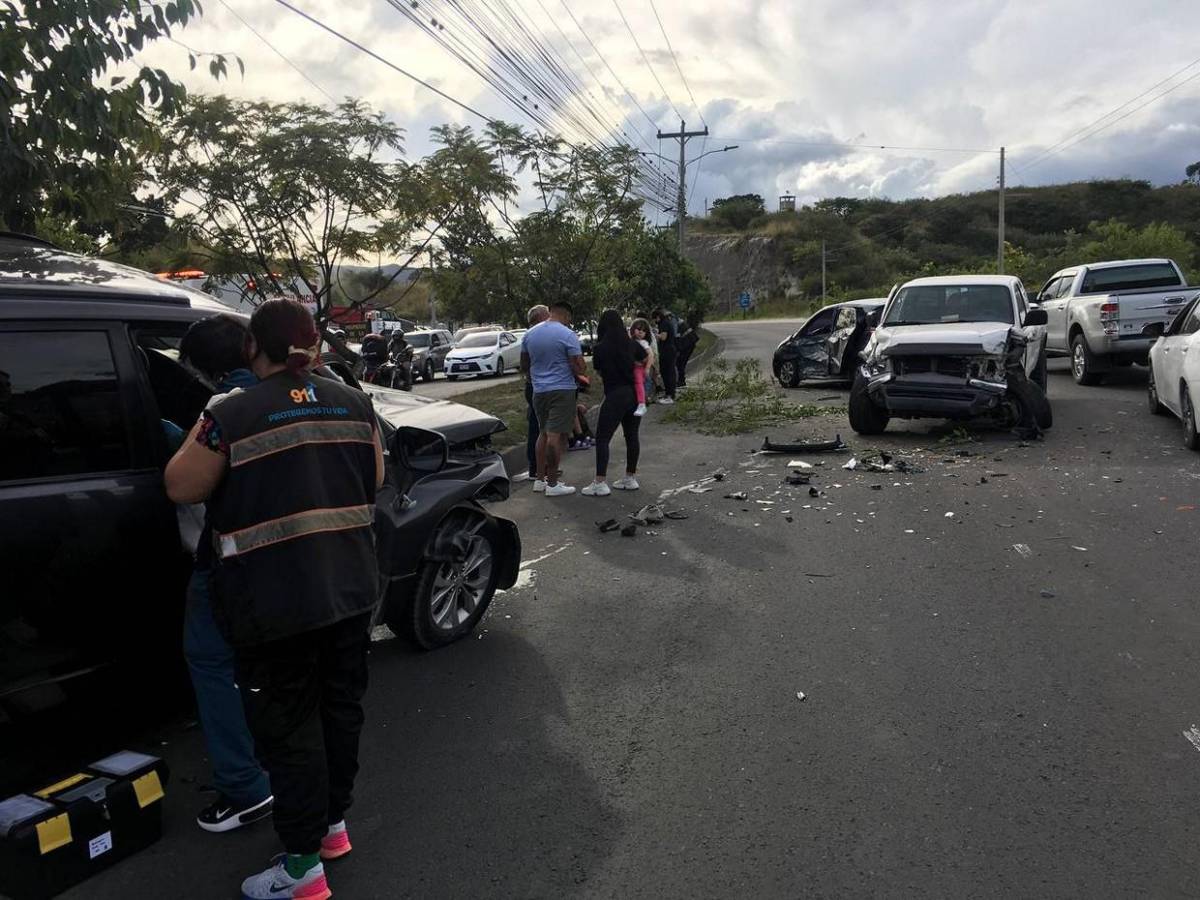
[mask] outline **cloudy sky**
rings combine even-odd
[[[1200,27],[1194,0],[977,0],[883,3],[878,0],[747,0],[722,3],[706,0],[501,0],[398,0],[288,0],[308,13],[485,115],[532,124],[480,77],[396,8],[406,7],[423,21],[440,20],[439,35],[483,62],[492,39],[507,52],[533,56],[533,41],[581,86],[574,98],[648,152],[677,155],[677,144],[656,140],[652,124],[671,132],[685,116],[689,130],[706,121],[712,138],[689,144],[689,155],[731,143],[739,149],[710,156],[689,168],[689,212],[701,214],[705,200],[747,191],[762,194],[773,209],[776,196],[791,191],[801,203],[835,195],[909,197],[988,189],[995,185],[1000,145],[1008,147],[1009,183],[1035,184],[1126,175],[1164,184],[1181,180],[1185,166],[1200,159]],[[425,153],[429,126],[449,121],[477,125],[478,119],[269,0],[206,0],[204,17],[176,34],[179,41],[196,49],[237,53],[247,68],[218,87],[201,69],[189,73],[185,49],[162,41],[144,51],[141,61],[167,69],[194,89],[273,99],[363,96],[409,130],[408,156]],[[1076,143],[1082,129],[1151,88],[1144,96],[1096,124],[1111,126]],[[254,34],[254,29],[304,72],[309,82]],[[541,98],[538,109],[552,115],[553,104]],[[846,144],[921,148],[884,150]],[[1146,101],[1179,84],[1179,88],[1146,106]],[[666,45],[669,38],[686,86]],[[474,28],[456,10],[471,11]]]

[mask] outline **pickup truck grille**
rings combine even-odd
[[[915,355],[917,356],[902,356],[893,358],[894,371],[897,376],[934,373],[951,377],[957,377],[966,378],[972,361],[970,357],[958,356]]]

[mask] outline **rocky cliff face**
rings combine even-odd
[[[718,309],[736,307],[738,295],[744,290],[749,290],[756,301],[772,297],[800,298],[803,294],[797,276],[789,270],[789,260],[775,237],[756,235],[721,235],[694,233],[686,236],[685,255],[709,278],[712,285],[715,305]]]

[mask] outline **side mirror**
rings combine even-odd
[[[1045,310],[1040,308],[1032,308],[1025,314],[1024,325],[1028,327],[1035,326],[1044,326],[1048,324],[1048,316]]]
[[[1149,338],[1156,339],[1162,336],[1166,330],[1166,326],[1161,322],[1154,322],[1145,326],[1142,330],[1142,336]]]
[[[433,474],[443,469],[448,463],[448,444],[444,436],[438,432],[407,426],[397,428],[391,439],[390,448],[392,454],[402,467],[415,473],[424,474]]]

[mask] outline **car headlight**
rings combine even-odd
[[[882,375],[892,373],[893,369],[892,362],[890,358],[886,356],[879,356],[867,360],[864,364],[863,369],[865,374],[869,377],[873,378]]]
[[[992,382],[1002,382],[1006,380],[1003,360],[993,356],[974,357],[969,364],[969,377]]]

